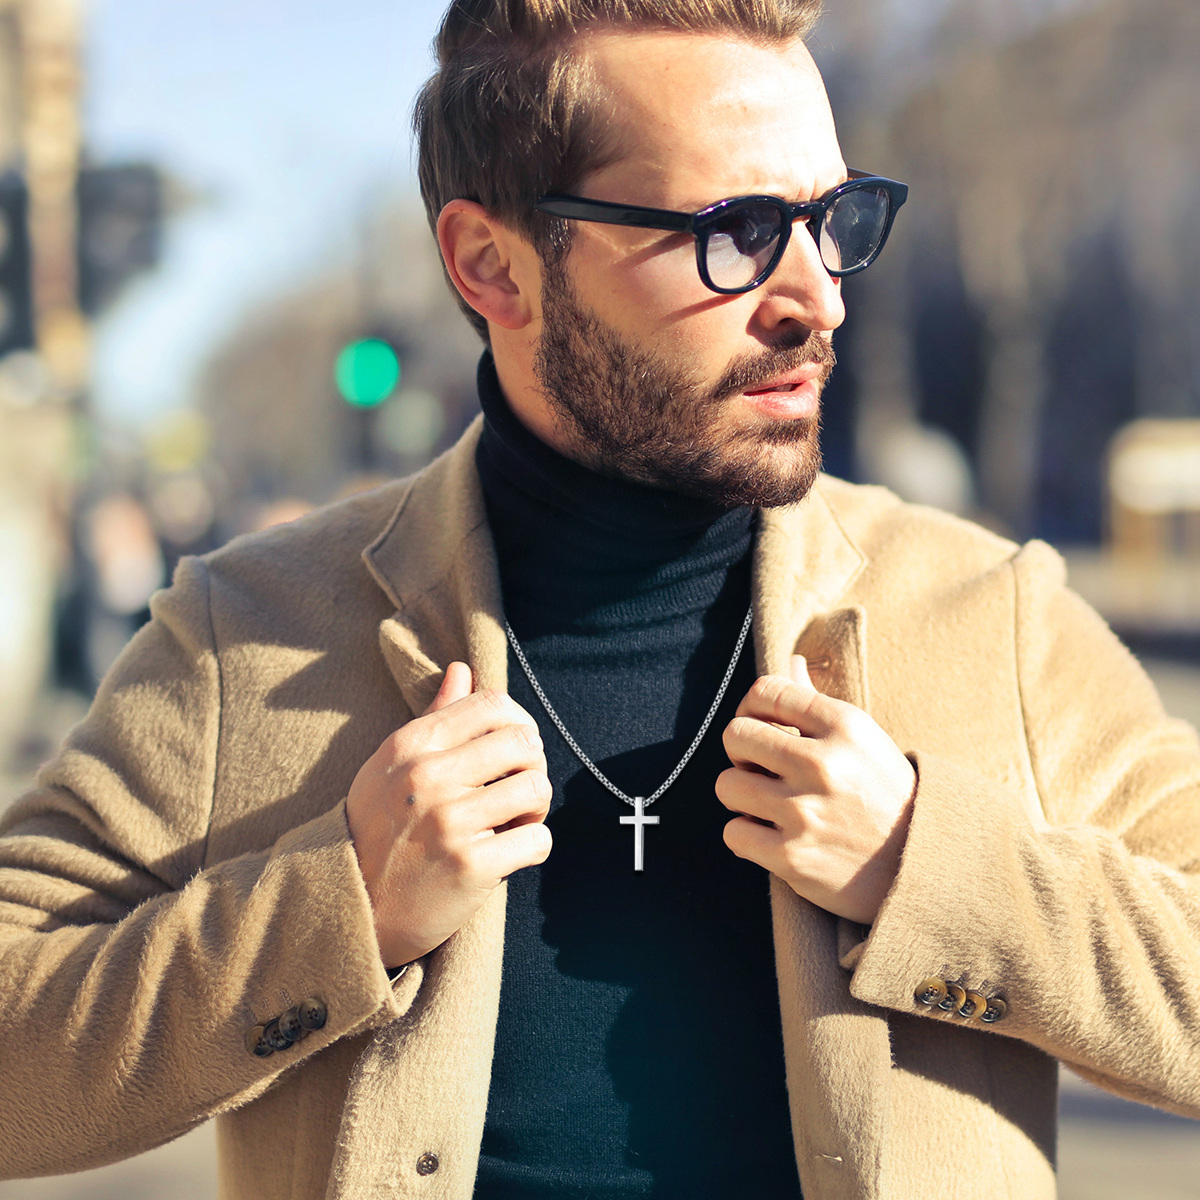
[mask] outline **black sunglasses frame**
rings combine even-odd
[[[561,218],[693,234],[695,238],[697,268],[704,286],[719,294],[733,295],[746,293],[762,285],[776,269],[786,250],[794,222],[803,219],[819,248],[821,226],[830,207],[846,193],[872,188],[884,191],[888,198],[888,213],[878,244],[865,261],[846,270],[827,270],[833,278],[842,278],[863,271],[874,262],[886,243],[897,211],[907,201],[908,185],[886,178],[851,170],[849,179],[817,200],[793,204],[779,197],[767,195],[748,195],[723,200],[694,213],[618,204],[558,193],[542,196],[535,204],[536,210]],[[767,266],[748,284],[733,288],[717,286],[712,280],[707,268],[707,245],[710,232],[729,209],[748,202],[770,204],[781,213],[781,231],[776,248]]]

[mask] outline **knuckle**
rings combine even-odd
[[[471,847],[465,843],[457,843],[448,847],[443,856],[444,863],[453,877],[460,879],[470,878],[474,869],[474,864],[471,853]]]
[[[413,729],[414,722],[405,725],[396,730],[386,738],[381,749],[392,764],[403,764],[416,754],[419,732]]]
[[[499,689],[489,688],[476,693],[482,705],[492,711],[499,713],[505,712],[511,701],[507,694]]]
[[[542,771],[531,770],[526,773],[528,786],[533,800],[544,809],[548,808],[553,791],[548,775]]]
[[[828,707],[827,718],[831,727],[852,740],[860,740],[875,723],[866,712],[852,705],[827,698]]]
[[[427,793],[436,789],[440,772],[430,758],[424,757],[409,764],[407,773],[410,790],[419,797],[423,793]]]
[[[814,756],[811,762],[812,777],[818,791],[822,793],[826,793],[832,790],[838,774],[837,752],[828,751],[818,756]]]
[[[427,815],[428,824],[439,843],[450,847],[459,841],[457,836],[460,831],[460,821],[456,806],[448,803],[432,806]]]
[[[522,723],[510,725],[511,735],[516,741],[519,749],[530,751],[540,751],[542,747],[542,739],[537,727]]]
[[[726,726],[723,732],[723,742],[728,746],[729,742],[744,738],[749,730],[753,725],[752,719],[744,716],[734,716]]]

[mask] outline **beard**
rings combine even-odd
[[[817,384],[823,389],[836,360],[829,338],[800,328],[771,347],[735,358],[715,385],[707,386],[692,372],[628,341],[580,304],[562,263],[545,264],[543,287],[543,327],[534,365],[536,379],[566,437],[573,457],[601,475],[622,478],[713,502],[724,507],[774,507],[796,503],[809,492],[821,468],[819,417],[747,420],[741,427],[722,429],[720,415],[732,398],[812,362],[825,368]]]

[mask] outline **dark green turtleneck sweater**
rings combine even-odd
[[[618,821],[633,810],[591,777],[554,728],[510,650],[509,691],[541,727],[554,795],[548,822],[555,844],[548,862],[510,877],[499,1027],[475,1200],[722,1200],[751,1195],[796,1200],[800,1195],[789,1124],[765,871],[730,854],[721,837],[730,816],[714,795],[715,778],[728,765],[720,735],[755,676],[750,640],[710,731],[677,781],[649,810],[661,823],[645,830],[645,871],[633,872],[633,830]],[[478,379],[486,423],[477,454],[508,618],[551,702],[577,741],[611,780],[630,795],[650,795],[674,769],[700,727],[729,664],[749,602],[754,515],[595,474],[552,451],[515,420],[501,394],[490,355],[484,357]]]

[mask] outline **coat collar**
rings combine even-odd
[[[475,462],[475,450],[483,422],[479,417],[452,449],[407,482],[399,504],[387,525],[362,554],[366,566],[397,609],[380,627],[380,647],[411,713],[422,713],[435,696],[444,669],[454,660],[466,661],[473,668],[477,688],[506,688],[506,646],[498,571]]]
[[[470,663],[478,686],[505,689],[507,657],[498,569],[474,458],[483,418],[478,418],[453,448],[405,484],[399,504],[388,523],[362,554],[367,568],[397,609],[380,629],[381,649],[411,712],[421,713],[431,702],[446,666],[456,659]],[[830,637],[845,644],[844,621],[829,611],[862,570],[865,558],[840,523],[820,484],[798,505],[763,511],[755,552],[754,585],[756,659],[761,673],[787,674],[790,656],[800,650],[817,662]],[[854,647],[842,646],[839,661],[858,648],[859,637],[850,637]]]
[[[862,571],[866,559],[840,523],[819,481],[803,502],[786,508],[763,510],[755,557],[754,594],[757,662],[762,673],[788,675],[790,655],[803,652],[810,662],[835,657],[840,661],[859,650],[859,638],[853,638],[853,646],[831,646],[830,639],[845,641],[840,635],[846,624],[834,607]],[[863,704],[864,697],[840,696]]]
[[[479,687],[507,688],[507,654],[498,571],[474,458],[482,423],[478,419],[454,448],[405,484],[394,517],[364,552],[365,565],[396,607],[380,628],[381,649],[412,714],[428,708],[447,664],[457,659],[471,664]],[[852,998],[839,959],[839,923],[774,879],[771,890],[777,965],[795,1140],[804,1188],[826,1196],[870,1198],[878,1195],[883,1083],[890,1064],[887,1025],[880,1012]],[[756,656],[760,673],[787,674],[792,653],[805,654],[815,684],[825,692],[867,708],[864,611],[837,605],[866,564],[819,482],[798,506],[764,512],[755,551],[754,586]],[[506,899],[501,886],[464,928],[430,957],[430,984],[422,989],[425,1006],[453,1003],[448,997],[471,995],[478,1010],[469,1021],[419,1022],[411,1030],[401,1021],[381,1032],[357,1069],[356,1078],[369,1078],[405,1055],[415,1063],[425,1054],[444,1071],[448,1063],[469,1074],[481,1059],[490,1063],[499,996]],[[387,1100],[377,1121],[344,1121],[342,1152],[349,1162],[356,1128],[364,1138],[405,1118]],[[482,1136],[486,1087],[470,1116],[474,1137]],[[353,1112],[362,1088],[353,1082],[346,1112]],[[442,975],[461,984],[439,988]],[[811,1102],[814,1087],[829,1103]],[[359,1194],[339,1186],[330,1195]]]

